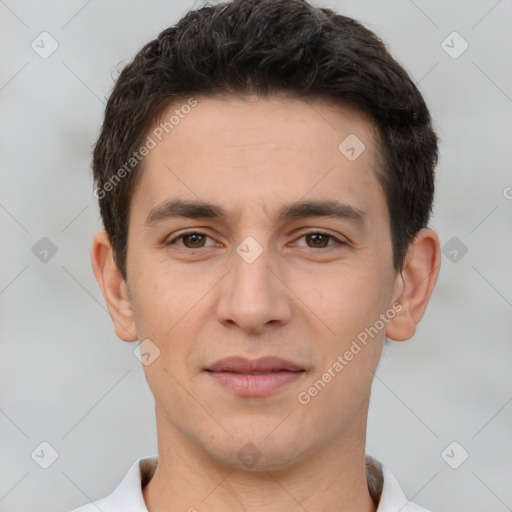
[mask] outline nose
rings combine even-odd
[[[263,332],[271,325],[281,325],[287,323],[292,315],[290,300],[291,294],[279,272],[277,265],[272,265],[272,256],[266,249],[253,261],[249,258],[245,258],[242,252],[233,251],[232,257],[232,269],[221,283],[220,296],[217,309],[218,320],[224,324],[236,325],[241,329],[249,333],[256,333]]]

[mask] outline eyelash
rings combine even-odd
[[[304,233],[299,237],[295,240],[297,241],[309,235],[314,235],[316,234],[325,236],[335,241],[335,244],[329,244],[325,247],[316,248],[312,247],[305,246],[306,249],[310,249],[314,251],[323,250],[327,250],[328,248],[332,248],[338,245],[346,245],[346,243],[329,233],[321,230],[315,230]],[[194,231],[196,230],[183,233],[169,241],[164,243],[165,247],[166,246],[174,245],[176,241],[182,239],[186,236],[195,234],[197,235],[204,236],[211,239],[207,234],[200,231]],[[203,249],[205,249],[208,247],[200,247],[195,249],[179,246],[180,248],[185,250],[198,252]]]

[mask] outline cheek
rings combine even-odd
[[[139,273],[135,281],[134,289],[136,300],[134,306],[134,313],[137,318],[138,325],[147,333],[159,338],[165,337],[173,331],[188,315],[194,307],[207,292],[209,287],[205,279],[198,279],[185,273],[172,268],[168,263],[164,266],[154,262],[147,263],[150,270]]]
[[[193,357],[192,352],[197,349],[194,341],[200,338],[200,332],[205,322],[205,310],[212,307],[208,302],[208,294],[218,279],[208,279],[205,275],[199,280],[195,271],[193,276],[188,273],[173,271],[169,268],[164,270],[153,264],[152,271],[140,275],[134,290],[137,299],[134,304],[134,315],[139,339],[148,338],[161,350],[158,360],[159,366],[164,367],[177,377],[186,373],[187,363]],[[151,371],[148,366],[146,370]]]
[[[298,297],[302,299],[301,308],[309,305],[310,311],[307,316],[317,317],[320,325],[324,327],[328,335],[328,339],[346,343],[376,319],[385,305],[387,291],[381,275],[374,262],[360,261],[337,265],[329,274],[306,274],[297,277],[292,288]]]

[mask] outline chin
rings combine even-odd
[[[232,437],[225,433],[208,444],[205,449],[216,462],[234,469],[256,472],[261,471],[273,471],[285,469],[291,467],[306,447],[302,445],[308,437],[303,434],[295,437],[284,429],[280,432],[276,431],[272,432],[272,428],[255,428],[254,424],[245,432],[241,431]]]

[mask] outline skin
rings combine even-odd
[[[198,98],[199,104],[143,159],[142,179],[132,198],[129,225],[126,283],[116,268],[107,234],[102,230],[95,235],[91,254],[93,269],[111,315],[117,336],[125,341],[151,339],[161,355],[143,369],[154,397],[158,432],[159,462],[154,476],[143,492],[149,512],[200,511],[282,511],[325,510],[370,512],[377,509],[368,492],[364,463],[366,426],[371,385],[385,337],[398,341],[410,339],[423,315],[438,275],[440,252],[438,236],[430,228],[420,231],[410,246],[401,273],[393,269],[389,217],[384,192],[375,175],[380,165],[375,126],[354,109],[316,101],[307,103],[276,96],[268,98]],[[272,354],[301,364],[305,370],[300,379],[264,397],[241,397],[220,386],[203,368],[222,358],[237,355],[253,359]],[[363,331],[398,303],[402,310],[305,406],[298,401],[298,394],[312,386]],[[154,207],[175,198],[207,201],[223,207],[231,216],[221,221],[216,219],[168,218],[148,228],[144,221]],[[277,212],[283,205],[300,200],[338,200],[364,213],[361,223],[347,218],[307,217],[277,221]],[[337,147],[350,134],[355,134],[367,147],[355,161],[349,161]],[[235,250],[250,235],[264,250],[254,262],[248,264]],[[247,467],[236,456],[246,443],[252,443],[262,456],[255,466]],[[184,237],[166,245],[187,230],[205,234],[205,238]],[[308,235],[325,230],[336,239]]]

